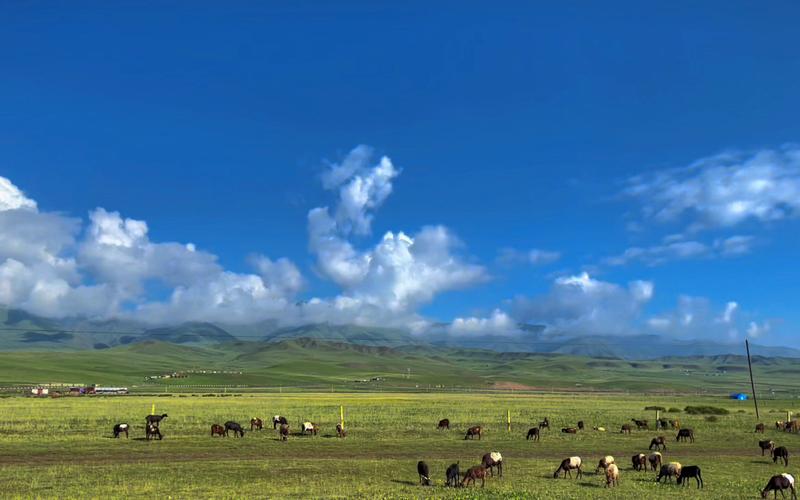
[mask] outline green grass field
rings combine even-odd
[[[0,399],[0,490],[2,498],[57,497],[86,498],[134,497],[217,498],[272,497],[316,498],[501,497],[536,498],[755,498],[771,475],[786,470],[760,454],[752,405],[719,398],[590,395],[495,395],[302,393],[296,394],[205,397],[186,395],[40,399],[13,397]],[[669,437],[665,459],[702,467],[706,488],[700,493],[692,488],[655,484],[655,473],[631,470],[630,455],[645,451],[651,438],[659,433]],[[674,431],[634,431],[630,436],[618,433],[619,426],[634,417],[654,419],[654,411],[643,411],[646,405],[683,408],[690,404],[710,404],[731,410],[716,422],[681,412],[663,414],[695,429],[697,440],[694,444],[675,443]],[[280,442],[272,429],[246,433],[244,439],[209,437],[210,424],[234,420],[246,425],[253,415],[268,421],[272,414],[286,415],[296,432],[301,420],[312,420],[323,427],[319,437],[291,436],[288,442]],[[487,451],[501,451],[505,460],[505,477],[488,479],[485,488],[448,489],[443,486],[445,467],[458,460],[463,472]],[[800,411],[800,401],[770,400],[762,403],[761,420],[768,424],[766,436],[795,452],[800,449],[800,436],[777,431],[771,423],[786,416],[786,411]],[[621,469],[621,485],[615,490],[605,489],[601,476],[593,473],[597,461],[605,454],[614,454]],[[584,458],[586,475],[580,480],[551,478],[561,459],[576,454]],[[164,441],[144,441],[143,419],[155,402],[157,412],[170,414],[162,425]],[[555,428],[545,432],[539,444],[524,440],[526,429],[547,415]],[[430,464],[435,487],[417,486],[416,462],[422,458]],[[113,424],[124,420],[133,426],[130,439],[110,439]],[[349,436],[344,440],[332,437],[342,404]],[[487,430],[481,441],[464,441],[464,429],[479,424]],[[561,434],[560,427],[574,424],[582,418],[588,429],[576,435]],[[435,429],[438,419],[448,417],[454,430],[441,432]],[[506,411],[512,414],[512,432],[506,430]],[[800,472],[792,458],[788,471],[796,475]],[[604,433],[590,430],[595,424],[609,429]]]

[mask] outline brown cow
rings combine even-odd
[[[480,479],[482,483],[480,487],[484,487],[485,483],[485,479],[487,474],[487,470],[483,465],[480,465],[469,468],[465,474],[464,478],[461,483],[461,486],[466,486],[470,483],[474,484],[477,479]]]
[[[215,435],[224,436],[225,432],[225,430],[223,426],[219,424],[212,424],[211,427],[211,437],[214,437]]]
[[[474,439],[476,435],[480,441],[481,437],[481,433],[482,431],[481,426],[473,426],[468,429],[465,435],[465,440],[468,439]]]

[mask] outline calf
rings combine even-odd
[[[273,423],[273,429],[277,429],[279,425],[288,425],[288,420],[284,417],[279,415],[275,415],[272,419]]]
[[[785,497],[783,490],[787,489],[791,489],[791,498],[796,500],[797,496],[795,488],[795,481],[792,475],[784,473],[779,475],[772,476],[766,486],[761,492],[761,498],[766,499],[771,490],[774,494],[774,498],[777,498],[777,493],[779,490],[782,494],[782,497]]]
[[[146,434],[146,440],[156,439],[161,440],[164,438],[160,432],[158,425],[154,423],[148,423],[145,428]]]
[[[763,440],[759,441],[759,446],[761,450],[762,454],[762,456],[764,456],[766,451],[770,451],[770,454],[773,449],[774,449],[775,445],[774,441],[770,440]]]
[[[222,425],[218,424],[212,424],[211,427],[211,437],[213,437],[216,435],[221,436],[225,436],[225,429]]]
[[[641,453],[632,456],[632,466],[635,471],[647,471],[647,458],[645,454]]]
[[[337,437],[341,438],[345,438],[347,434],[346,430],[344,428],[341,423],[340,423],[336,425],[336,427]]]
[[[279,431],[280,439],[284,441],[288,441],[289,429],[289,425],[287,424],[281,424]]]
[[[688,486],[690,478],[695,478],[697,483],[697,488],[704,488],[703,480],[701,474],[701,470],[699,466],[686,466],[681,468],[681,470],[677,482],[680,485]]]
[[[613,456],[609,455],[608,455],[604,457],[598,462],[598,465],[595,471],[596,472],[602,469],[604,470],[608,468],[608,466],[615,463],[615,460]]]
[[[457,487],[459,483],[460,475],[459,466],[459,462],[452,464],[446,469],[446,486]]]
[[[772,457],[774,463],[778,463],[779,460],[783,460],[784,465],[788,467],[789,459],[789,453],[787,448],[783,446],[772,449]]]
[[[679,430],[676,436],[676,441],[688,441],[694,444],[694,435],[693,430],[689,428]]]
[[[317,425],[311,422],[303,422],[301,425],[301,434],[306,434],[317,435],[319,430]]]
[[[467,470],[461,483],[462,487],[472,483],[474,484],[477,479],[481,479],[481,487],[484,487],[487,469],[481,465],[472,467]]]
[[[419,476],[420,484],[424,486],[431,486],[431,481],[429,477],[429,468],[425,461],[419,461],[417,465],[417,469]]]
[[[256,430],[262,430],[263,428],[263,422],[260,418],[254,417],[250,420],[251,431]]]
[[[224,436],[227,437],[229,431],[232,431],[235,437],[238,435],[238,437],[244,437],[244,432],[240,424],[236,422],[231,421],[227,421],[224,425]]]
[[[540,429],[537,427],[533,427],[535,428],[530,428],[527,434],[526,439],[529,440],[534,439],[532,440],[538,441],[540,437]]]
[[[667,448],[664,436],[659,436],[652,439],[650,445],[648,449],[651,450],[655,449],[656,450],[662,450],[666,451]]]
[[[494,475],[494,469],[497,468],[498,474],[501,478],[503,474],[503,460],[501,454],[498,452],[491,452],[483,455],[481,462],[482,466],[488,469],[489,475],[492,476]]]
[[[120,434],[123,433],[125,434],[126,438],[128,438],[128,431],[129,427],[127,423],[119,423],[114,425],[113,430],[113,437],[115,438],[119,438]]]
[[[439,421],[437,427],[438,430],[449,430],[450,428],[450,423],[449,419],[446,418]]]
[[[480,441],[481,437],[481,432],[482,430],[480,426],[473,426],[468,429],[465,435],[465,440],[468,439],[474,439],[476,435]]]
[[[553,477],[558,478],[560,473],[563,471],[565,479],[568,474],[571,479],[571,470],[577,470],[577,478],[582,478],[582,462],[581,457],[576,456],[563,459],[558,469],[554,472]]]

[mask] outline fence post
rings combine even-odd
[[[507,431],[510,432],[511,432],[511,424],[510,409],[508,409],[507,412]]]
[[[340,424],[342,429],[344,429],[344,418],[343,405],[340,405]]]

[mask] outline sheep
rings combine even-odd
[[[676,436],[676,441],[688,441],[694,444],[694,435],[693,430],[689,428],[679,430]]]
[[[650,464],[652,472],[654,472],[660,468],[662,464],[662,457],[661,453],[656,451],[652,453],[648,456],[648,460]]]
[[[784,465],[788,467],[789,459],[789,453],[786,447],[780,446],[772,450],[772,457],[774,463],[778,463],[779,460],[783,460]]]
[[[231,421],[227,421],[224,425],[224,434],[227,438],[229,431],[233,431],[234,436],[243,437],[244,435],[244,431],[240,424],[236,422]]]
[[[542,429],[547,428],[548,430],[550,426],[549,421],[549,420],[546,416],[539,424],[539,428]]]
[[[618,486],[619,480],[619,470],[617,465],[612,463],[607,468],[605,472],[606,476],[606,487]]]
[[[120,434],[123,433],[125,434],[126,438],[129,438],[128,433],[129,425],[126,423],[119,423],[114,425],[113,430],[113,437],[115,438],[119,438]]]
[[[664,436],[659,436],[652,439],[650,443],[649,450],[655,449],[656,450],[662,449],[662,450],[666,451],[667,447],[666,445],[666,441]]]
[[[263,422],[260,418],[254,417],[250,420],[251,431],[256,430],[262,430],[263,428]]]
[[[481,437],[481,434],[482,430],[480,426],[474,426],[469,428],[466,432],[464,440],[470,439],[474,439],[476,435],[480,441]]]
[[[629,434],[631,433],[632,427],[630,424],[624,424],[621,426],[620,433],[624,433]]]
[[[537,427],[533,427],[535,428],[530,428],[527,433],[526,439],[529,440],[533,439],[534,441],[538,441],[540,437],[540,429]]]
[[[613,456],[609,455],[608,455],[600,459],[600,460],[596,469],[595,472],[599,471],[601,469],[607,469],[608,466],[615,463],[615,460]]]
[[[758,423],[755,427],[755,433],[764,433],[765,431],[765,425],[762,423]]]
[[[577,422],[577,428],[580,430],[584,430],[584,422],[581,420]]]
[[[766,499],[771,490],[774,494],[774,498],[777,498],[777,492],[781,491],[782,497],[786,497],[783,491],[785,489],[791,489],[791,498],[796,500],[797,496],[795,488],[795,483],[794,478],[791,474],[783,473],[785,474],[776,475],[771,477],[766,486],[761,492],[761,498]]]
[[[606,432],[606,428],[605,427],[597,426],[592,428],[594,429],[592,430],[599,432]]]
[[[668,464],[661,466],[656,482],[660,482],[661,478],[665,478],[665,482],[670,481],[673,477],[678,478],[680,475],[682,467],[680,463],[676,462],[671,462]]]
[[[151,423],[157,426],[158,427],[160,423],[161,420],[168,417],[169,416],[165,413],[166,414],[156,415],[147,415],[145,418],[146,424],[151,424]]]
[[[487,469],[481,465],[471,467],[471,468],[467,470],[461,483],[461,486],[467,486],[470,482],[474,484],[477,479],[480,479],[482,483],[481,486],[483,488],[485,484],[485,480],[487,472]]]
[[[632,466],[635,471],[647,471],[647,459],[646,454],[640,453],[632,456]]]
[[[279,425],[288,425],[288,420],[284,417],[279,415],[275,415],[272,419],[273,423],[273,429],[277,429]]]
[[[419,461],[417,465],[417,470],[419,474],[420,484],[424,486],[428,486],[432,485],[431,481],[429,477],[429,466],[423,461]]]
[[[498,452],[491,452],[483,455],[481,461],[481,465],[488,469],[489,475],[492,476],[494,475],[494,468],[497,468],[498,474],[501,478],[503,474],[503,460],[502,455]]]
[[[449,419],[446,418],[441,420],[438,423],[437,429],[440,430],[449,430],[450,428],[450,423]]]
[[[759,442],[759,446],[761,450],[761,456],[764,456],[766,451],[770,451],[770,453],[771,453],[775,446],[775,445],[774,441],[770,440],[760,440]]]
[[[553,478],[558,478],[560,474],[563,470],[565,479],[568,474],[571,479],[571,470],[577,470],[577,478],[582,478],[582,459],[578,456],[574,456],[565,459],[562,461],[558,469],[553,473]]]
[[[577,429],[572,427],[567,427],[569,428],[563,428],[561,429],[562,433],[572,434],[576,434],[577,433]]]
[[[452,464],[446,469],[446,486],[458,487],[460,476],[459,466],[460,462]]]
[[[162,440],[164,436],[160,433],[159,426],[153,422],[147,424],[145,428],[146,434],[146,440],[150,440],[153,439],[158,438],[158,440]]]
[[[705,487],[702,479],[701,470],[699,466],[685,466],[687,467],[682,467],[677,481],[678,485],[688,486],[690,478],[695,478],[697,483],[697,489]]]
[[[638,430],[640,430],[645,429],[645,430],[649,429],[648,421],[646,420],[631,419],[631,420],[636,426]]]
[[[284,441],[288,441],[289,429],[289,425],[287,424],[281,424],[279,431],[280,439]]]
[[[337,437],[341,438],[345,438],[348,434],[340,422],[336,426]]]
[[[307,433],[313,435],[317,435],[319,430],[317,425],[311,422],[302,422],[301,427],[301,434],[305,435]]]
[[[224,436],[225,434],[225,430],[223,426],[219,424],[212,424],[211,427],[211,437],[214,437],[215,435]]]

